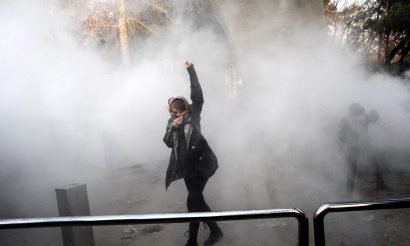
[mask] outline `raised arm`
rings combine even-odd
[[[204,102],[202,89],[201,88],[194,66],[191,61],[186,61],[185,64],[190,77],[191,87],[191,95],[190,95],[192,102],[192,106],[200,112],[202,110],[202,106]]]
[[[378,121],[379,119],[379,115],[377,111],[375,110],[371,110],[369,114],[365,114],[366,118],[366,124],[374,123]]]

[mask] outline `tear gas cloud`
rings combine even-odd
[[[308,211],[324,201],[338,200],[345,183],[345,163],[337,141],[338,124],[352,102],[359,102],[368,110],[377,109],[381,119],[369,129],[374,143],[379,149],[400,151],[410,147],[409,112],[409,90],[400,79],[381,74],[369,74],[360,66],[361,58],[338,50],[326,36],[323,20],[312,11],[302,11],[291,1],[255,1],[252,6],[244,1],[216,1],[212,5],[216,18],[198,25],[195,19],[177,11],[173,20],[161,36],[149,38],[142,46],[142,50],[129,66],[122,66],[105,57],[97,46],[81,44],[76,34],[78,23],[51,1],[21,1],[4,1],[0,10],[2,37],[0,48],[0,118],[0,157],[3,203],[9,205],[1,215],[10,217],[12,208],[17,216],[56,213],[56,208],[41,208],[45,197],[53,203],[53,188],[75,182],[97,184],[104,179],[97,170],[107,170],[137,163],[165,175],[170,150],[166,148],[162,141],[168,115],[166,102],[170,96],[181,95],[189,96],[189,77],[183,65],[184,59],[191,59],[195,65],[204,92],[205,102],[202,115],[202,131],[219,158],[220,168],[208,184],[207,193],[215,210],[224,210],[265,207],[307,207]],[[225,78],[228,64],[236,62],[236,68],[244,83],[237,88],[238,94],[232,101],[226,98]],[[172,199],[161,186],[156,202],[149,208],[154,212],[161,212],[158,197],[166,197],[170,210],[174,212]],[[107,141],[115,147],[114,163],[107,165],[106,146]],[[222,21],[226,36],[221,35],[221,29],[213,28],[215,21]],[[18,195],[24,194],[32,201],[30,209]],[[183,6],[182,2],[174,0],[173,6]],[[177,181],[176,188],[186,189]],[[398,163],[394,168],[405,168]],[[32,189],[43,190],[36,194]]]

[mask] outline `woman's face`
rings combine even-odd
[[[171,111],[172,115],[177,118],[186,114],[186,111],[180,110],[173,107],[172,106]]]

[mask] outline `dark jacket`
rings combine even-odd
[[[172,116],[168,121],[165,135],[163,140],[168,147],[172,149],[165,180],[166,188],[174,181],[183,178],[198,176],[202,176],[208,178],[212,176],[218,167],[218,162],[214,153],[201,133],[200,116],[204,102],[202,90],[200,85],[193,65],[187,68],[190,77],[191,87],[191,96],[192,104],[188,105],[188,109],[189,111],[187,117],[189,119],[178,127],[172,126],[173,120]],[[187,131],[185,125],[189,123],[192,128],[192,132]]]

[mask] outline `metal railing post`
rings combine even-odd
[[[377,201],[355,202],[334,203],[324,204],[319,207],[316,211],[313,218],[314,228],[315,246],[325,246],[325,238],[324,217],[329,213],[344,212],[357,211],[374,210],[391,209],[406,208],[410,208],[410,198],[404,198],[402,199],[393,199]]]
[[[297,210],[297,215],[296,217],[298,221],[298,234],[299,246],[304,246],[302,245],[308,246],[309,244],[309,224],[308,219],[305,215],[303,211],[297,208],[293,208],[295,209],[295,214]]]

